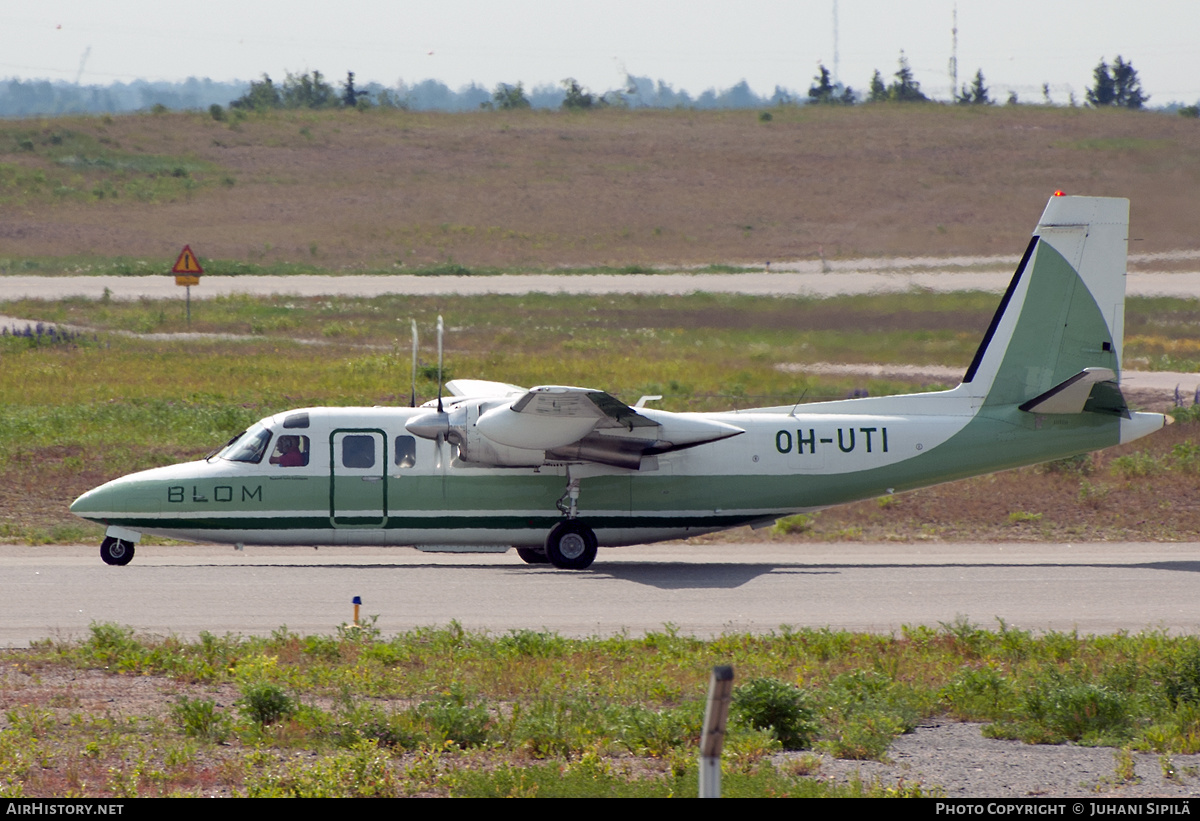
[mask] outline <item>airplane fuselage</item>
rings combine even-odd
[[[1061,458],[1118,443],[1130,421],[1098,416],[1087,427],[1010,408],[976,414],[965,399],[958,413],[946,413],[955,391],[695,416],[737,426],[744,434],[651,458],[637,470],[601,465],[546,464],[538,467],[494,468],[463,461],[454,446],[410,435],[404,426],[421,408],[316,408],[270,416],[255,427],[269,435],[256,461],[237,461],[222,456],[130,474],[88,492],[71,507],[76,514],[107,525],[174,538],[243,544],[541,546],[549,529],[562,518],[558,503],[570,470],[580,483],[578,509],[604,545],[615,546],[684,537],[753,523],[768,523],[780,517],[1052,458]],[[305,437],[305,464],[272,464],[267,455],[281,436]],[[284,426],[302,417],[307,427]],[[1161,426],[1160,416],[1145,423]]]

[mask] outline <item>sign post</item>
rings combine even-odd
[[[174,265],[171,272],[176,275],[176,286],[185,286],[187,295],[187,325],[190,330],[190,286],[200,284],[200,276],[203,272],[196,256],[191,250],[189,245],[185,245]]]

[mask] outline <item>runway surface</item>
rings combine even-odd
[[[0,546],[0,646],[20,647],[35,639],[86,636],[90,622],[114,622],[155,634],[194,637],[202,631],[264,635],[284,624],[295,632],[329,634],[352,617],[352,597],[362,596],[364,615],[376,615],[385,636],[420,626],[444,626],[455,620],[468,629],[502,634],[518,629],[551,630],[567,636],[639,634],[671,627],[704,638],[726,632],[768,632],[786,626],[898,633],[904,625],[937,626],[963,618],[994,629],[998,618],[1017,628],[1103,634],[1121,630],[1196,633],[1200,626],[1200,544],[1122,543],[1074,545],[1038,544],[840,544],[675,544],[603,550],[589,571],[571,572],[523,564],[513,551],[503,554],[428,554],[405,548],[234,548],[216,546],[138,547],[134,563],[122,568],[102,565],[96,546]]]

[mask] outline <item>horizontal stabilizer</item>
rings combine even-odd
[[[1095,385],[1104,382],[1115,382],[1116,376],[1113,370],[1100,367],[1089,367],[1019,406],[1020,410],[1032,413],[1047,414],[1075,414],[1082,413]]]

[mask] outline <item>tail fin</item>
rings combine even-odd
[[[1078,396],[1078,410],[1129,415],[1115,381],[1119,378],[1122,349],[1129,203],[1127,199],[1056,196],[1051,198],[977,353],[963,379],[963,389],[986,405],[1024,405],[1023,409],[1057,413],[1073,404],[1063,397]]]

